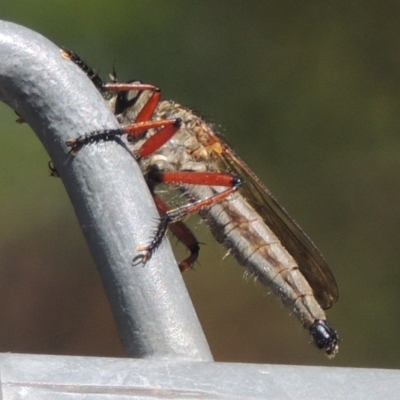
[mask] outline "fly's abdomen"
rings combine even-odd
[[[292,257],[281,244],[277,237],[242,196],[238,193],[233,195],[228,199],[201,212],[202,217],[206,220],[216,239],[225,246],[241,265],[245,267],[250,273],[280,297],[285,305],[292,309],[306,328],[310,329],[316,321],[327,319],[325,314],[313,295],[313,291]],[[221,189],[196,186],[188,189],[190,198],[206,198]]]

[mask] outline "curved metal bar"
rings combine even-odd
[[[84,147],[74,159],[69,154],[64,142],[69,138],[98,129],[119,127],[116,120],[91,82],[73,63],[63,59],[57,46],[33,31],[9,22],[0,21],[0,99],[14,109],[33,129],[48,152],[66,188],[100,274],[117,323],[119,334],[128,355],[134,357],[162,359],[212,360],[212,356],[169,246],[164,244],[145,268],[132,266],[132,260],[136,254],[136,247],[148,241],[157,216],[155,207],[141,173],[133,159],[123,146],[111,142]]]

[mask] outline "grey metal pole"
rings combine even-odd
[[[136,254],[136,247],[147,243],[158,217],[149,192],[138,167],[126,149],[118,143],[104,143],[83,148],[75,158],[69,156],[65,140],[98,129],[118,127],[117,122],[90,81],[73,63],[62,58],[58,47],[39,34],[10,22],[0,21],[0,99],[17,111],[19,115],[27,121],[44,145],[61,176],[95,261],[113,311],[121,339],[128,355],[134,357],[161,359],[212,360],[212,356],[168,243],[164,243],[145,267],[132,267],[132,260]]]

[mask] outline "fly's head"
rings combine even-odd
[[[316,320],[309,329],[312,337],[317,347],[326,351],[327,358],[333,358],[338,353],[339,347],[339,343],[340,339],[336,331],[330,326],[326,320]]]

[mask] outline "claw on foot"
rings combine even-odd
[[[70,149],[70,153],[72,156],[76,156],[76,155],[83,146],[77,139],[69,139],[66,141],[66,145],[72,149]]]
[[[148,247],[149,246],[138,246],[136,250],[139,251],[143,251],[144,253],[145,254],[140,254],[135,257],[132,261],[132,265],[135,266],[142,264],[143,268],[150,259],[152,255],[152,253]]]

